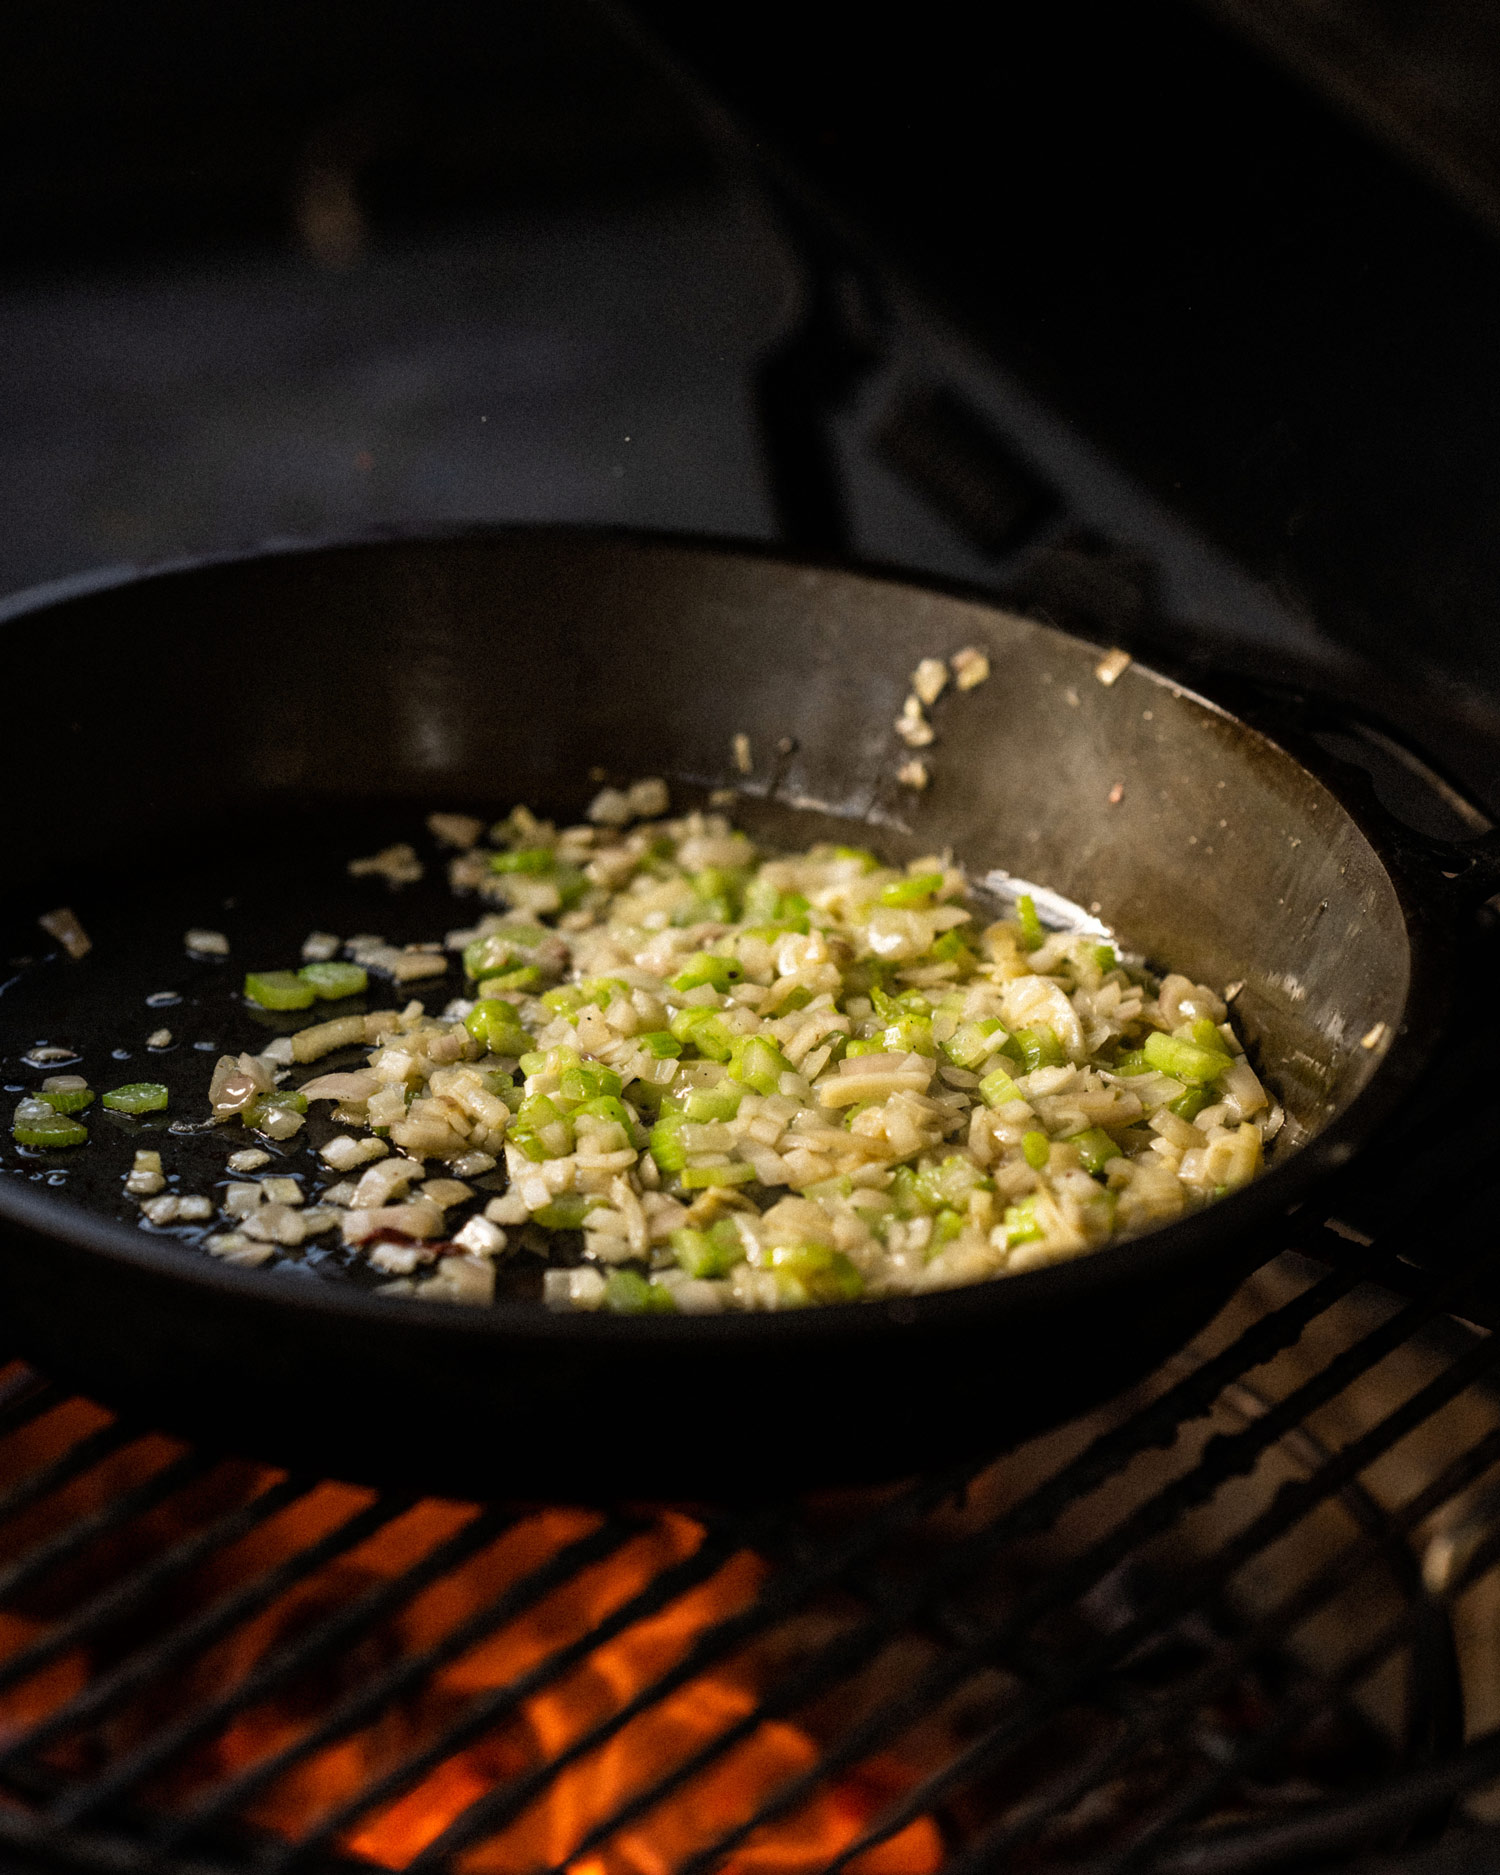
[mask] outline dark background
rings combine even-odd
[[[579,518],[763,535],[795,523],[763,450],[764,366],[830,294],[833,367],[778,383],[811,386],[842,488],[849,551],[1014,588],[1086,624],[1123,603],[1191,652],[1318,670],[1439,700],[1422,720],[1473,774],[1500,713],[1500,141],[1500,54],[1486,8],[1254,0],[975,9],[946,0],[882,15],[848,5],[647,0],[617,11],[576,0],[191,7],[32,0],[0,22],[0,588],[271,536],[472,518]],[[958,497],[927,480],[892,412],[937,385],[980,424]],[[1026,516],[998,539],[975,534],[973,481],[988,474]]]

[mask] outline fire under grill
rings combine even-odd
[[[1326,1203],[1292,1218],[1282,1245],[1209,1330],[1136,1396],[1016,1451],[885,1490],[738,1508],[475,1505],[373,1491],[216,1457],[115,1419],[13,1362],[0,1376],[0,1859],[4,1866],[204,1874],[374,1868],[595,1875],[930,1874],[941,1869],[1241,1871],[1340,1862],[1486,1823],[1485,1787],[1500,1780],[1500,1400],[1490,1392],[1494,1112],[1439,1126],[1420,1106],[1409,1115],[1410,1163],[1372,1192],[1356,1165]],[[1436,1228],[1433,1181],[1464,1159],[1471,1176]]]

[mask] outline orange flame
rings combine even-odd
[[[442,1662],[378,1720],[299,1761],[245,1806],[246,1819],[290,1839],[319,1830],[348,1855],[398,1871],[440,1838],[470,1804],[561,1757],[679,1664],[706,1629],[752,1603],[769,1570],[762,1558],[740,1551],[657,1613],[635,1621],[508,1707],[487,1731],[381,1807],[360,1815],[348,1809],[363,1788],[442,1735],[478,1699],[499,1692],[564,1648],[576,1645],[665,1571],[698,1553],[707,1532],[690,1517],[670,1511],[505,1625]],[[820,1750],[808,1731],[783,1720],[760,1720],[698,1772],[589,1850],[582,1845],[614,1813],[755,1712],[759,1692],[753,1663],[730,1657],[652,1702],[599,1745],[564,1765],[517,1816],[457,1858],[466,1875],[524,1875],[560,1867],[572,1875],[667,1875],[751,1817],[781,1786],[815,1766]],[[600,1528],[594,1513],[552,1508],[526,1517],[409,1600],[344,1658],[246,1708],[151,1786],[150,1801],[174,1809],[301,1738],[333,1702],[391,1661],[432,1646],[558,1552]],[[107,1755],[151,1734],[163,1720],[244,1680],[269,1653],[449,1540],[478,1514],[476,1506],[426,1499],[297,1585],[200,1658],[191,1670],[114,1717]],[[729,1875],[811,1875],[848,1848],[882,1809],[916,1781],[912,1769],[883,1758],[818,1791],[796,1810],[749,1835],[724,1863]],[[174,1596],[168,1622],[292,1556],[372,1502],[371,1492],[328,1483],[300,1498],[219,1555]],[[0,1738],[12,1737],[80,1691],[95,1665],[78,1649],[0,1695]],[[852,1864],[855,1875],[936,1875],[944,1856],[936,1823],[923,1816]],[[181,1450],[164,1442],[112,1460],[89,1476],[104,1497],[147,1474]],[[0,1660],[48,1629],[51,1610],[0,1616]],[[51,1414],[22,1440],[32,1464],[104,1419],[50,1426]],[[234,1501],[242,1502],[279,1474],[244,1466],[233,1476]],[[132,1539],[131,1559],[183,1533],[177,1522]],[[62,1745],[48,1759],[64,1770],[103,1740]],[[223,1486],[199,1508],[223,1511]],[[13,1474],[8,1440],[0,1480]]]

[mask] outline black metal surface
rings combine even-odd
[[[527,802],[577,815],[594,761],[699,787],[733,782],[731,737],[748,731],[758,756],[735,810],[751,832],[794,847],[855,819],[894,854],[953,848],[976,875],[997,864],[1104,907],[1130,944],[1213,982],[1243,981],[1235,1014],[1306,1142],[1228,1202],[1097,1257],[958,1292],[774,1318],[557,1317],[509,1299],[484,1312],[393,1300],[221,1265],[29,1181],[0,1180],[1,1283],[22,1343],[52,1371],[158,1423],[286,1462],[435,1487],[537,1495],[786,1490],[794,1482],[899,1475],[942,1454],[991,1449],[1107,1397],[1176,1348],[1234,1285],[1251,1235],[1360,1144],[1418,1070],[1436,1035],[1462,899],[1426,854],[1408,855],[1370,796],[1347,805],[1274,742],[1139,665],[1105,685],[1093,646],[958,596],[741,553],[573,531],[518,530],[266,556],[122,584],[36,611],[19,604],[4,636],[11,681],[33,700],[4,754],[18,783],[44,765],[52,776],[46,824],[13,823],[7,845],[23,916],[86,892],[109,938],[87,960],[24,970],[5,1001],[5,1052],[18,1063],[50,998],[61,1022],[67,989],[136,1005],[158,984],[139,959],[155,940],[175,966],[187,902],[155,881],[209,847],[252,858],[233,829],[258,812],[278,827],[295,811],[318,837],[350,810]],[[893,723],[917,648],[947,650],[986,643],[998,675],[943,709],[930,789],[915,797],[896,787]],[[301,846],[290,852],[286,902],[245,912],[264,966],[310,922]],[[144,745],[117,705],[145,664],[170,741]],[[674,1423],[668,1443],[600,1439],[622,1389],[648,1424]],[[755,1419],[681,1419],[681,1400],[746,1391],[763,1402]],[[497,1446],[487,1428],[526,1411],[528,1439]],[[837,1439],[807,1440],[808,1423],[847,1428]],[[60,1177],[62,1156],[22,1167]],[[98,1161],[117,1176],[127,1141]],[[120,880],[118,854],[144,854]]]

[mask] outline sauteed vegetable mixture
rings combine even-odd
[[[586,824],[559,829],[519,807],[493,829],[461,815],[432,816],[431,829],[452,848],[451,883],[491,907],[467,928],[419,947],[313,932],[302,954],[244,977],[244,995],[265,1010],[308,1011],[309,1023],[255,1055],[223,1056],[209,1089],[214,1121],[285,1143],[325,1101],[341,1129],[320,1148],[331,1183],[309,1207],[295,1179],[252,1176],[268,1159],[252,1142],[232,1154],[211,1252],[252,1264],[313,1233],[336,1230],[402,1293],[483,1304],[494,1294],[494,1261],[550,1242],[569,1251],[545,1272],[545,1300],[556,1309],[699,1313],[795,1308],[958,1286],[1087,1254],[1210,1202],[1254,1178],[1282,1115],[1246,1059],[1219,992],[1173,973],[1158,981],[1096,936],[1046,930],[1027,895],[997,920],[981,911],[946,853],[891,867],[863,848],[833,844],[768,856],[716,812],[670,817],[665,783],[601,792]],[[85,1142],[92,1091],[80,1076],[57,1075],[15,1111],[16,1141],[48,1149]],[[413,988],[442,976],[461,953],[466,994],[319,1020],[314,1005],[364,994],[372,972]],[[126,1183],[151,1223],[206,1217],[210,1201],[163,1194],[159,1153],[141,1152]],[[168,1087],[141,1081],[104,1093],[103,1105],[131,1115],[165,1107]],[[399,886],[417,862],[405,847],[358,864]],[[353,1048],[352,1067],[305,1069]]]

